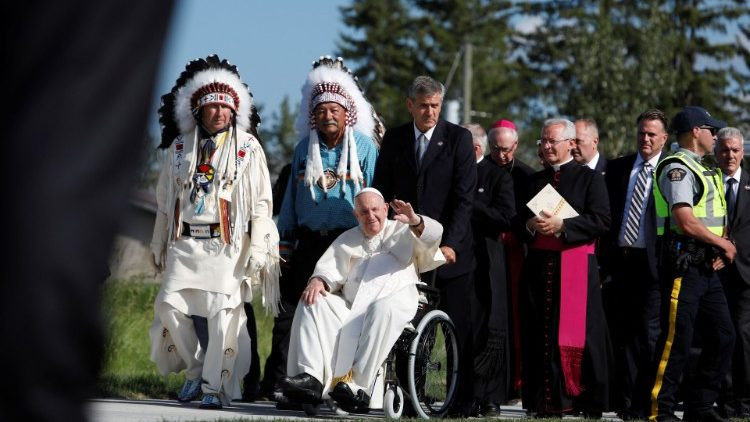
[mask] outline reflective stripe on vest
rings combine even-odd
[[[718,236],[723,236],[726,222],[726,205],[724,196],[722,179],[720,171],[707,169],[686,153],[679,151],[657,164],[655,172],[653,187],[657,220],[657,235],[664,235],[666,220],[670,216],[670,230],[675,233],[683,233],[678,227],[671,222],[671,208],[660,191],[659,180],[663,167],[671,162],[678,161],[691,170],[696,179],[701,183],[702,189],[701,197],[696,204],[692,204],[693,214],[709,231]]]

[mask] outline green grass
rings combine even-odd
[[[99,396],[106,397],[137,399],[148,398],[174,398],[184,379],[183,374],[160,375],[149,358],[150,347],[148,334],[153,318],[153,306],[155,297],[159,289],[159,285],[136,280],[137,281],[108,281],[104,290],[103,309],[107,330],[103,368],[98,385]],[[258,334],[258,351],[262,368],[270,351],[273,320],[270,315],[264,313],[259,297],[253,304],[255,312]]]

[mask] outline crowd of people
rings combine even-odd
[[[235,399],[267,397],[285,409],[330,398],[348,412],[367,410],[377,370],[418,307],[417,283],[430,283],[440,291],[439,305],[456,327],[459,356],[459,379],[451,416],[500,416],[501,405],[518,398],[531,417],[575,415],[597,418],[611,410],[624,419],[677,420],[675,409],[683,401],[685,421],[715,421],[750,416],[750,181],[742,167],[743,134],[696,106],[686,106],[670,120],[660,109],[645,110],[636,121],[635,153],[609,160],[601,152],[598,124],[590,118],[545,120],[536,146],[543,169],[537,172],[516,157],[519,138],[516,123],[502,118],[486,130],[477,124],[457,125],[440,118],[445,88],[429,76],[416,76],[404,98],[412,120],[385,130],[356,80],[340,59],[322,58],[315,62],[303,85],[297,128],[301,136],[292,160],[272,189],[257,130],[258,118],[250,92],[233,65],[212,56],[189,63],[160,109],[167,160],[157,188],[158,209],[152,249],[164,276],[151,331],[152,357],[162,373],[185,371],[186,381],[177,398],[181,401],[200,399],[202,408],[221,408]],[[246,303],[260,290],[266,307],[274,316],[272,347],[262,379],[247,380],[257,332]],[[566,205],[536,209],[526,205],[543,192]],[[664,149],[671,132],[680,148],[671,155]],[[718,168],[703,158],[713,154]]]

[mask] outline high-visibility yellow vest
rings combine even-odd
[[[655,169],[653,188],[657,221],[657,235],[662,236],[665,231],[665,225],[669,217],[669,224],[671,232],[681,234],[682,232],[671,220],[671,209],[661,192],[658,182],[665,164],[677,161],[682,163],[691,171],[701,187],[699,199],[692,204],[694,216],[710,231],[718,236],[722,236],[725,230],[727,211],[721,173],[719,169],[710,169],[705,167],[690,155],[682,151],[678,151],[660,162]]]

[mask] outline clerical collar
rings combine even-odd
[[[477,160],[478,161],[476,161],[478,165],[484,158],[484,156],[480,156]]]
[[[550,165],[553,170],[555,171],[559,171],[561,167],[571,162],[573,159],[574,158],[570,157],[566,161],[558,164],[552,164]]]
[[[363,245],[365,252],[369,255],[371,255],[378,251],[382,245],[383,241],[383,234],[387,220],[383,222],[383,226],[378,234],[374,235],[368,238],[364,231],[360,228],[364,238]]]

